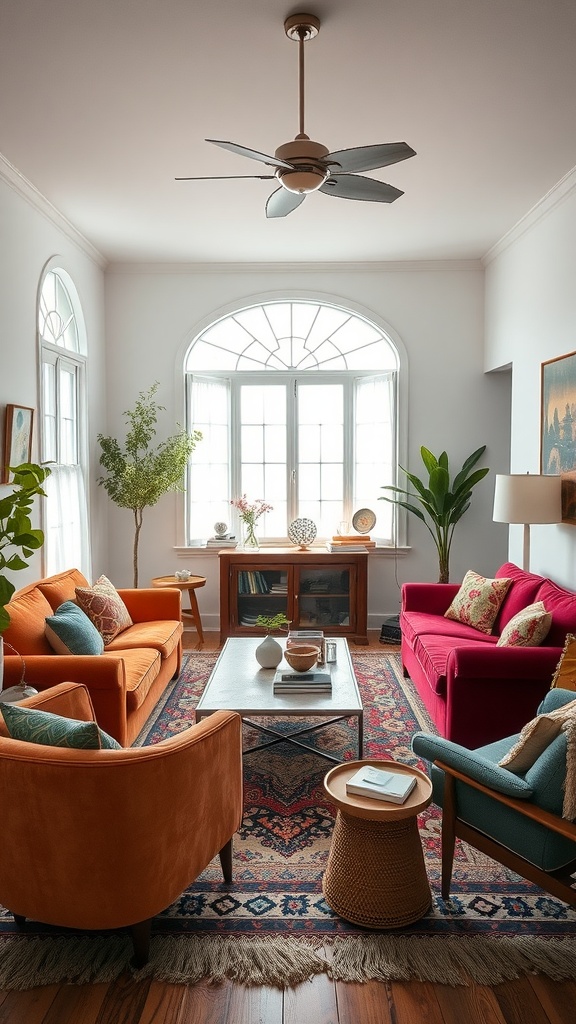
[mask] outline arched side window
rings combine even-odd
[[[320,539],[334,535],[342,521],[350,525],[354,511],[371,508],[378,518],[371,535],[384,543],[393,543],[393,506],[377,500],[384,484],[395,483],[398,353],[390,338],[376,324],[345,308],[307,300],[271,301],[241,309],[216,321],[193,340],[185,359],[188,426],[202,430],[203,437],[190,462],[187,484],[187,544],[193,544],[213,534],[214,522],[225,521],[238,534],[239,525],[229,500],[245,493],[251,501],[260,497],[274,507],[259,524],[258,537],[271,543],[286,540],[289,523],[298,516],[314,520]]]
[[[89,578],[91,570],[87,502],[85,483],[86,461],[86,404],[85,397],[86,351],[84,324],[79,300],[73,283],[64,270],[56,266],[45,273],[40,285],[38,307],[38,326],[40,346],[41,384],[41,460],[50,464],[51,474],[46,483],[44,560],[46,573],[51,574],[76,566]]]

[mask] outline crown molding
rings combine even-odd
[[[10,188],[49,221],[86,255],[102,269],[106,269],[108,261],[96,248],[23,174],[0,153],[0,180],[4,181]]]
[[[485,267],[511,246],[545,217],[557,206],[570,196],[576,189],[576,167],[574,167],[527,212],[523,217],[490,248],[482,258],[481,264]]]
[[[255,262],[213,263],[199,262],[166,263],[144,262],[110,262],[107,266],[107,273],[113,275],[134,275],[149,274],[153,275],[226,274],[270,274],[287,273],[294,274],[303,273],[307,275],[314,274],[363,273],[361,274],[441,271],[476,272],[484,270],[481,259],[468,260],[438,260],[374,262],[295,262],[287,263]]]

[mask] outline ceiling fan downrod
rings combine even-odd
[[[329,170],[320,162],[328,153],[328,149],[321,144],[311,141],[305,132],[304,103],[305,90],[304,85],[304,43],[318,35],[321,21],[316,16],[308,14],[295,14],[285,20],[284,27],[287,37],[299,43],[299,133],[293,142],[285,144],[277,149],[275,155],[280,158],[292,162],[296,165],[296,169],[292,171],[281,168],[277,170],[276,175],[284,187],[289,191],[301,194],[306,194],[315,191],[323,185],[329,175]]]

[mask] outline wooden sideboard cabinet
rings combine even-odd
[[[283,611],[294,629],[319,628],[329,636],[342,636],[358,644],[367,644],[367,552],[330,552],[319,549],[268,549],[254,553],[237,549],[220,551],[220,635],[222,643],[230,636],[264,635],[265,630],[255,625],[258,615],[272,616]]]

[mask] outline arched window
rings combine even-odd
[[[363,316],[342,307],[306,300],[292,301],[271,301],[241,309],[214,322],[192,341],[185,360],[188,424],[204,433],[189,466],[187,493],[187,544],[193,544],[213,533],[213,524],[221,520],[238,527],[229,500],[245,493],[251,501],[260,497],[274,507],[259,524],[258,537],[269,542],[286,540],[289,522],[303,516],[316,522],[319,537],[331,537],[342,522],[351,523],[353,513],[361,508],[372,508],[378,519],[372,534],[385,543],[393,542],[392,505],[377,501],[383,485],[396,482],[396,389],[399,361],[397,349],[384,331]]]
[[[46,483],[44,559],[46,574],[52,574],[74,566],[89,576],[91,571],[87,506],[85,483],[86,415],[85,391],[86,351],[84,323],[76,290],[69,276],[58,266],[46,271],[40,285],[38,308],[38,327],[40,343],[41,383],[41,460],[50,464],[51,474]]]

